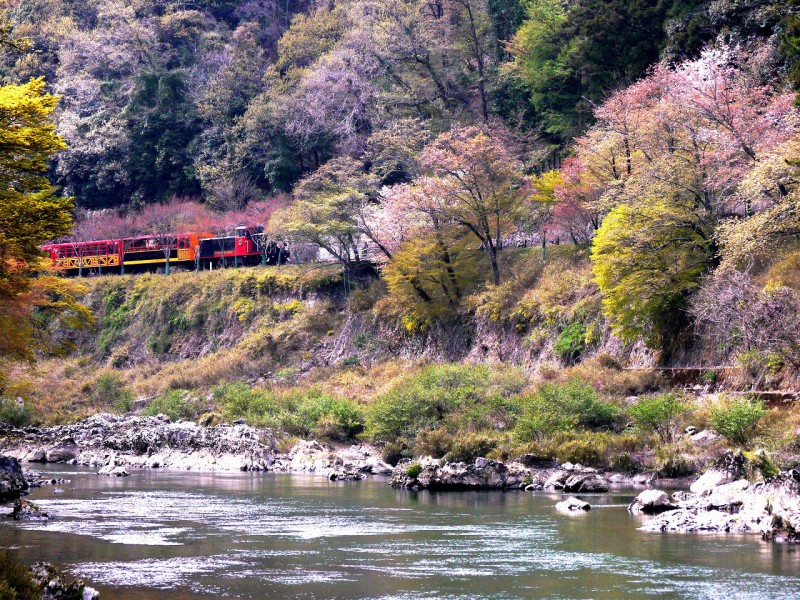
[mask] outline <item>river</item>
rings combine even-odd
[[[767,545],[756,537],[645,533],[637,530],[642,518],[629,515],[625,508],[635,491],[584,496],[594,507],[587,514],[565,515],[554,510],[560,494],[513,492],[418,492],[394,490],[383,480],[332,482],[316,476],[250,473],[211,474],[140,470],[125,478],[106,478],[79,467],[42,468],[44,476],[69,478],[69,483],[35,489],[29,498],[57,518],[46,522],[0,522],[0,545],[26,561],[48,560],[85,579],[107,600],[217,598],[574,598],[800,598],[800,547]]]

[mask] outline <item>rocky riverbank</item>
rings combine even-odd
[[[391,485],[397,488],[443,490],[491,490],[560,491],[566,494],[604,493],[613,487],[653,487],[652,475],[625,476],[568,463],[560,464],[528,454],[506,463],[480,458],[470,463],[423,458],[413,461],[405,459],[394,468],[381,459],[379,449],[366,444],[334,449],[313,441],[300,441],[287,453],[280,453],[272,431],[240,424],[206,427],[187,421],[172,422],[166,416],[148,417],[99,414],[74,424],[44,429],[32,428],[18,429],[0,424],[0,454],[9,455],[0,458],[0,498],[6,501],[19,498],[29,488],[19,462],[60,462],[97,468],[100,475],[127,476],[128,469],[159,468],[206,471],[259,471],[317,473],[334,480],[357,480],[369,475],[391,475]],[[800,472],[795,470],[767,476],[765,481],[753,483],[753,464],[741,453],[729,453],[717,466],[692,483],[689,491],[669,495],[662,490],[649,489],[631,505],[631,511],[657,515],[642,525],[648,531],[760,532],[765,539],[800,541]],[[753,455],[759,462],[767,460],[765,455]]]
[[[203,471],[265,471],[318,473],[335,480],[359,479],[368,474],[391,474],[393,468],[382,460],[377,449],[367,444],[341,449],[329,449],[315,442],[300,442],[287,454],[281,454],[272,430],[254,428],[244,424],[222,425],[206,427],[187,421],[174,422],[162,415],[151,417],[98,414],[73,424],[43,429],[33,427],[19,429],[0,424],[0,453],[9,456],[8,460],[30,463],[65,463],[96,468],[101,475],[126,476],[129,469],[156,468]],[[4,480],[0,477],[0,492]]]
[[[611,486],[617,487],[647,485],[652,479],[652,475],[640,475],[629,477],[621,474],[603,473],[595,469],[572,463],[559,464],[551,460],[543,460],[532,455],[523,455],[508,463],[481,458],[476,459],[474,463],[452,462],[430,458],[424,458],[414,461],[407,459],[400,462],[393,471],[391,485],[398,488],[444,490],[491,490],[562,491],[566,493],[595,493],[608,491]]]
[[[655,503],[644,501],[639,497],[631,506],[631,511],[661,513],[643,525],[642,530],[658,532],[758,533],[766,540],[800,543],[800,472],[793,469],[778,474],[768,480],[754,483],[742,478],[728,481],[725,472],[709,471],[698,482],[718,480],[720,482],[693,486],[694,491],[673,494],[672,500],[668,501],[663,491]]]

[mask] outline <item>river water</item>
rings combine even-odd
[[[142,470],[122,479],[102,477],[84,468],[43,468],[44,476],[69,478],[70,483],[36,489],[29,499],[57,517],[49,522],[0,522],[0,545],[27,561],[48,560],[85,579],[107,600],[217,598],[553,598],[800,598],[800,547],[766,545],[756,537],[645,533],[637,530],[642,518],[629,515],[625,508],[635,491],[583,496],[594,506],[587,514],[565,515],[554,510],[560,494],[513,492],[413,492],[390,489],[385,479],[359,482],[329,482],[323,477],[256,473],[210,474]]]

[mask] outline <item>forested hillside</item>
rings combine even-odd
[[[799,220],[800,116],[794,100],[800,77],[800,19],[795,1],[449,0],[347,0],[325,3],[260,0],[90,0],[20,0],[6,11],[2,49],[3,90],[23,90],[47,106],[36,118],[52,138],[37,156],[37,181],[61,224],[31,233],[5,273],[36,273],[34,243],[66,235],[70,196],[74,202],[72,240],[158,233],[164,230],[225,231],[240,221],[264,223],[272,237],[323,250],[343,267],[344,285],[372,285],[381,319],[411,336],[466,323],[494,323],[531,338],[542,325],[575,347],[563,355],[570,363],[610,333],[623,345],[647,345],[656,361],[716,365],[738,363],[759,374],[769,370],[791,376],[800,364]],[[41,334],[61,323],[87,322],[71,299],[80,289],[51,289],[35,300],[34,329]],[[537,290],[543,287],[569,309],[550,314]],[[554,245],[570,245],[571,261],[549,264]]]
[[[582,0],[442,0],[434,2],[399,0],[349,0],[326,3],[261,0],[199,0],[191,3],[168,0],[22,0],[7,11],[16,35],[30,38],[34,52],[5,52],[3,76],[8,83],[43,76],[50,92],[61,95],[57,128],[69,147],[54,160],[53,180],[83,208],[134,206],[178,196],[195,196],[224,207],[278,190],[290,191],[300,178],[333,158],[353,158],[385,184],[409,178],[415,168],[401,157],[416,154],[425,140],[455,125],[491,122],[493,130],[504,129],[520,146],[517,153],[528,171],[543,167],[550,148],[563,151],[595,121],[594,110],[613,92],[638,79],[661,58],[671,64],[698,57],[706,43],[749,46],[767,40],[775,50],[788,26],[786,3],[778,0],[741,2]]]

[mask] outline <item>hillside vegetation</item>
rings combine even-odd
[[[473,307],[443,328],[411,333],[392,314],[391,300],[382,281],[365,282],[345,295],[340,266],[237,269],[212,272],[91,278],[84,300],[98,318],[96,331],[71,338],[76,348],[69,357],[41,360],[35,369],[19,368],[13,372],[7,396],[24,398],[24,405],[6,399],[0,409],[1,419],[19,424],[67,422],[98,411],[159,413],[209,424],[243,419],[252,424],[274,428],[287,449],[300,438],[342,443],[364,440],[382,445],[387,460],[428,455],[468,461],[482,455],[505,459],[524,453],[629,472],[654,471],[664,476],[681,476],[698,470],[729,445],[769,449],[780,464],[790,464],[798,457],[795,430],[800,424],[800,411],[783,409],[766,410],[759,399],[722,393],[700,398],[673,390],[656,368],[624,369],[624,364],[653,362],[642,345],[621,345],[602,318],[601,299],[585,253],[563,245],[542,261],[539,251],[512,251],[503,267],[521,269],[530,277],[505,286],[501,295],[478,293],[467,301]],[[682,435],[688,425],[720,432],[714,444],[698,446]]]
[[[769,448],[787,465],[796,455],[796,409],[767,410],[757,397],[737,393],[795,387],[800,369],[800,109],[800,28],[796,2],[562,0],[353,0],[283,3],[266,0],[88,0],[20,0],[0,17],[0,179],[0,291],[1,419],[16,423],[65,421],[99,410],[162,412],[207,423],[240,419],[276,428],[288,444],[295,436],[380,443],[393,459],[427,453],[465,460],[477,454],[503,457],[525,451],[593,464],[679,475],[727,445]],[[48,270],[36,248],[48,239],[100,239],[190,231],[224,233],[241,223],[265,224],[267,237],[333,261],[280,267],[66,279]],[[696,367],[694,381],[724,395],[683,397],[658,370],[663,366]],[[718,432],[709,446],[692,444],[680,430],[689,425]]]

